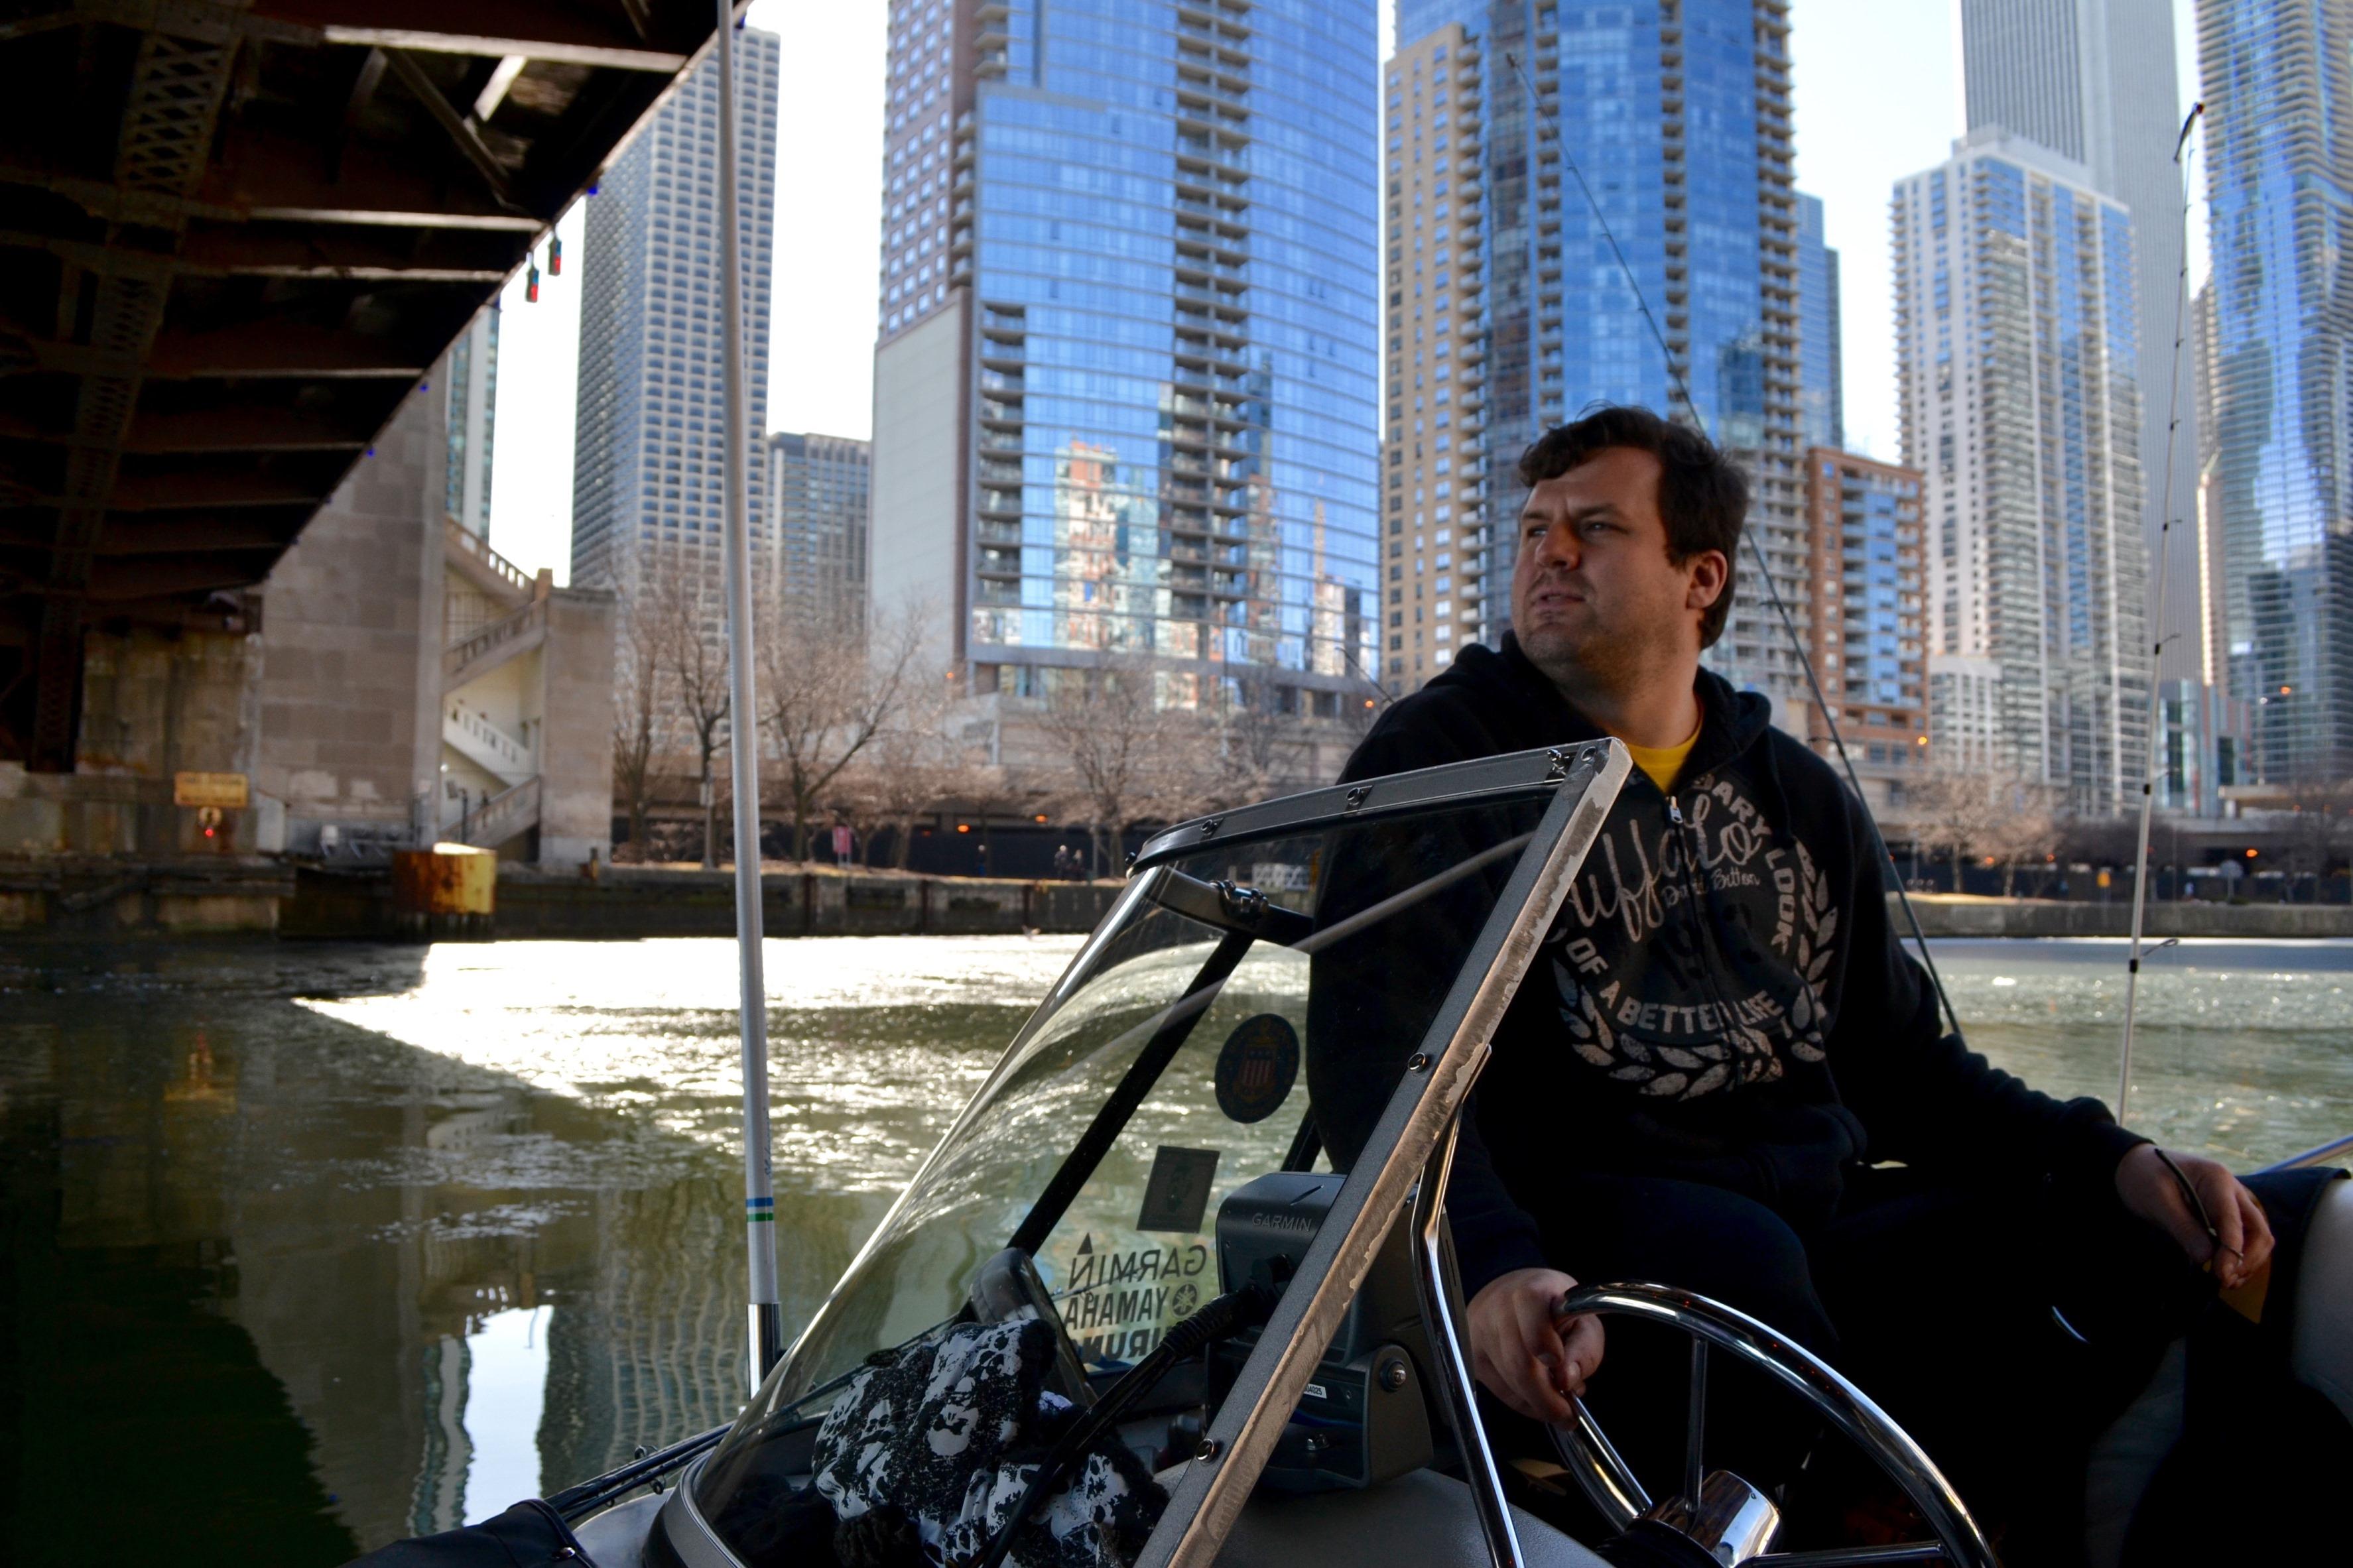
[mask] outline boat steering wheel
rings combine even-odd
[[[1919,1445],[1858,1388],[1820,1359],[1754,1318],[1697,1294],[1656,1284],[1626,1283],[1576,1289],[1564,1298],[1558,1315],[1624,1316],[1661,1323],[1690,1336],[1693,1347],[1683,1471],[1678,1492],[1655,1504],[1578,1397],[1572,1398],[1573,1422],[1549,1428],[1562,1461],[1604,1519],[1620,1532],[1639,1528],[1655,1539],[1662,1530],[1675,1555],[1685,1542],[1698,1549],[1694,1563],[1735,1564],[1754,1561],[1762,1568],[1944,1562],[1957,1568],[1999,1568],[1998,1559],[1962,1500]],[[1762,1492],[1727,1470],[1706,1471],[1703,1459],[1707,1361],[1710,1346],[1720,1348],[1786,1385],[1862,1448],[1905,1492],[1936,1539],[1877,1547],[1779,1552],[1769,1550],[1780,1521],[1778,1509]]]

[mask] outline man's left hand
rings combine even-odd
[[[2274,1245],[2264,1213],[2252,1193],[2220,1163],[2196,1155],[2167,1151],[2204,1205],[2220,1243],[2211,1237],[2153,1143],[2134,1147],[2118,1164],[2115,1182],[2126,1208],[2159,1227],[2175,1239],[2193,1263],[2208,1267],[2221,1288],[2234,1289],[2267,1264]]]

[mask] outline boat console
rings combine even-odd
[[[1456,1126],[1497,1024],[1629,769],[1624,748],[1607,743],[1471,763],[1322,791],[1178,826],[1146,844],[1121,896],[732,1428],[581,1492],[582,1542],[603,1568],[777,1568],[793,1560],[776,1521],[794,1512],[830,1530],[812,1487],[820,1426],[863,1368],[971,1326],[1036,1318],[1054,1331],[1050,1391],[1153,1469],[1168,1498],[1134,1559],[1137,1568],[1331,1562],[1516,1564],[1865,1561],[1781,1548],[1776,1500],[1706,1460],[1703,1402],[1694,1402],[1681,1473],[1649,1490],[1582,1405],[1535,1468],[1566,1506],[1546,1506],[1490,1440],[1473,1395],[1445,1208]],[[1842,1431],[1911,1502],[1923,1538],[1874,1549],[1868,1561],[1993,1565],[1994,1551],[1936,1466],[1859,1390],[1765,1324],[1662,1285],[1619,1284],[1575,1292],[1567,1310],[1637,1318],[1688,1337],[1694,1388],[1714,1357],[1775,1382],[1805,1406],[1809,1428]],[[1302,1064],[1336,1029],[1393,1058],[1396,1076],[1369,1137],[1337,1173],[1324,1160]],[[2298,1373],[2353,1413],[2353,1335],[2340,1312],[2316,1311]],[[2353,1263],[2353,1198],[2327,1204],[2305,1289],[2341,1290]],[[1246,1290],[1256,1307],[1209,1334],[1204,1307]],[[667,1493],[607,1504],[683,1465]]]

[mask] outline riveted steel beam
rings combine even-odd
[[[26,762],[31,772],[70,772],[74,767],[82,687],[84,598],[124,441],[136,409],[140,381],[134,373],[82,376],[75,411],[72,448],[66,459],[65,505],[58,510],[37,641],[34,712]],[[234,61],[236,43],[151,30],[141,37],[116,147],[113,185],[127,194],[171,199],[190,195],[204,174]],[[169,290],[168,279],[120,268],[98,274],[89,346],[103,353],[142,364],[161,324]]]

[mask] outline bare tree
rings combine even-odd
[[[1276,684],[1271,668],[1259,665],[1238,666],[1218,685],[1221,697],[1217,708],[1219,784],[1221,793],[1234,802],[1255,800],[1271,793],[1282,773],[1280,761],[1291,727],[1279,710]]]
[[[1093,874],[1119,866],[1121,845],[1129,827],[1144,823],[1176,820],[1193,813],[1216,795],[1219,764],[1214,727],[1193,711],[1160,706],[1155,670],[1148,660],[1108,656],[1087,666],[1067,669],[1039,717],[1041,731],[1068,771],[1063,781],[1070,810],[1089,826]]]
[[[2286,810],[2279,815],[2288,876],[2283,892],[2290,897],[2295,881],[2311,877],[2315,902],[2320,900],[2323,880],[2337,856],[2353,847],[2353,781],[2314,774],[2295,777],[2284,785]]]
[[[708,585],[675,557],[659,564],[652,595],[661,663],[669,668],[677,720],[684,725],[696,755],[698,792],[703,816],[702,865],[707,868],[719,865],[718,814],[722,793],[715,777],[714,758],[730,744],[730,678],[726,647],[715,620],[717,600],[703,591]]]
[[[1965,891],[1962,871],[1969,859],[1993,852],[1998,814],[1995,782],[1984,774],[1937,767],[1910,787],[1907,806],[1917,843],[1947,851],[1954,872],[1954,891]]]
[[[653,787],[659,742],[663,730],[665,674],[656,616],[634,591],[620,597],[614,731],[614,778],[627,816],[632,858],[645,858],[649,846],[648,809]]]
[[[867,864],[871,867],[875,835],[882,828],[892,829],[893,868],[905,869],[916,820],[953,793],[959,764],[958,749],[943,730],[952,700],[946,681],[919,678],[907,683],[900,709],[838,781],[835,793],[856,824],[864,823]]]
[[[887,728],[903,701],[921,641],[919,618],[912,615],[880,622],[867,646],[839,626],[797,616],[771,615],[759,626],[762,724],[775,748],[783,788],[791,800],[794,858],[806,858],[809,819],[840,775]]]
[[[2015,897],[2018,874],[2021,867],[2045,864],[2054,858],[2063,837],[2063,825],[2055,805],[2053,792],[2043,786],[2021,781],[1999,780],[1984,792],[1991,809],[1981,821],[1978,836],[1981,851],[2000,860],[2003,870],[2003,897]]]

